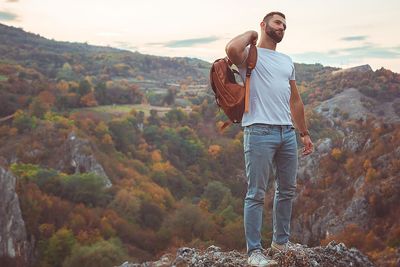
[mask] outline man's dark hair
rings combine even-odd
[[[269,20],[275,15],[278,15],[284,18],[285,19],[286,19],[284,14],[280,12],[274,11],[275,12],[271,12],[266,15],[263,20],[264,22],[268,24]]]

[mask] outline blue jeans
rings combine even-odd
[[[280,244],[288,242],[290,231],[290,222],[292,210],[292,201],[295,195],[296,187],[296,178],[298,157],[297,156],[297,142],[294,127],[290,126],[255,124],[244,128],[244,151],[247,181],[248,185],[247,192],[244,203],[244,224],[248,254],[255,249],[261,249],[261,229],[263,217],[264,199],[269,179],[273,174],[275,177],[275,192],[273,208],[273,242]]]

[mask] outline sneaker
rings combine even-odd
[[[271,244],[271,251],[273,254],[276,253],[280,253],[285,252],[289,249],[294,247],[295,245],[289,241],[287,243],[283,244],[278,244],[273,241]]]
[[[247,262],[250,266],[261,267],[274,266],[278,266],[278,262],[269,258],[263,254],[261,250],[257,249],[258,250],[253,251],[249,257]]]

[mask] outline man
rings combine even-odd
[[[292,209],[292,200],[295,196],[297,164],[297,142],[292,120],[300,133],[301,141],[305,145],[301,155],[309,155],[313,149],[313,144],[306,126],[304,114],[304,107],[295,82],[295,71],[293,63],[290,57],[276,51],[277,44],[283,39],[286,28],[285,15],[279,12],[271,12],[265,16],[260,24],[261,30],[261,36],[257,47],[258,57],[256,66],[251,75],[250,86],[250,110],[243,115],[242,122],[244,129],[244,149],[247,181],[248,185],[244,208],[244,223],[248,256],[248,263],[253,266],[276,266],[277,262],[265,256],[261,244],[261,231],[264,203],[264,198],[270,175],[275,173],[275,191],[273,213],[273,237],[271,245],[272,252],[284,251],[289,244],[290,224]],[[258,35],[257,31],[248,31],[232,39],[226,46],[226,53],[233,63],[237,65],[242,76],[246,73],[246,61],[248,54],[248,45],[257,43]]]

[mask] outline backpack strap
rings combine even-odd
[[[245,107],[244,112],[249,112],[249,108],[250,84],[250,78],[252,70],[255,68],[257,60],[257,50],[256,46],[252,44],[250,47],[248,56],[247,61],[246,80],[245,83]]]
[[[224,129],[232,124],[232,121],[228,120],[229,121],[225,121],[221,127],[220,130],[223,131]]]

